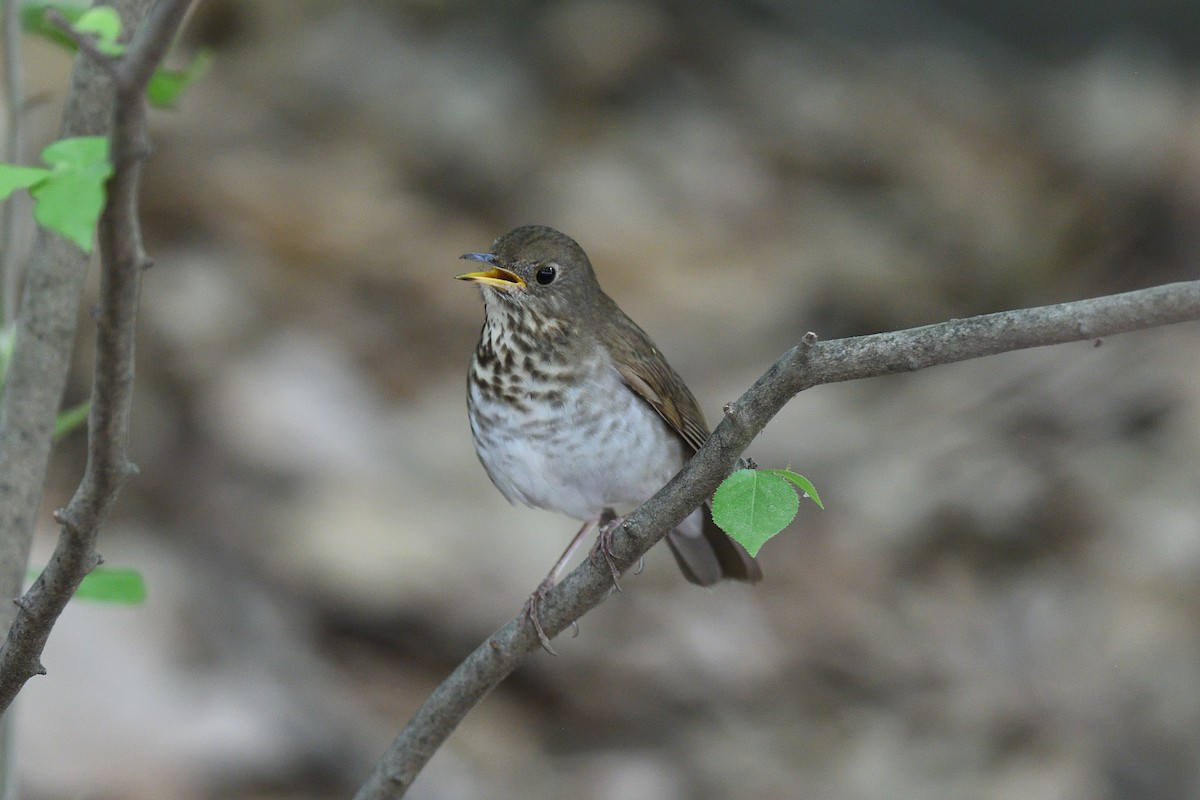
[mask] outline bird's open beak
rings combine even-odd
[[[455,276],[456,279],[470,281],[483,284],[506,291],[518,288],[524,288],[526,284],[522,278],[511,271],[495,265],[495,255],[488,253],[470,253],[461,255],[460,259],[477,261],[493,266],[492,270],[481,272],[469,272]]]

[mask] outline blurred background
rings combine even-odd
[[[178,63],[201,45],[215,49],[215,65],[174,111],[153,113],[154,154],[143,184],[147,247],[156,264],[144,281],[132,453],[143,472],[125,488],[101,544],[108,563],[142,570],[151,600],[138,609],[71,603],[17,709],[24,798],[347,798],[417,705],[480,640],[515,614],[577,527],[571,519],[507,505],[475,460],[465,415],[464,376],[483,316],[477,289],[453,281],[458,259],[520,223],[548,223],[574,236],[590,255],[606,290],[652,335],[713,418],[808,329],[828,340],[1200,277],[1200,6],[1192,2],[925,2],[593,0],[559,2],[204,0],[187,26]],[[827,510],[804,505],[794,526],[763,549],[764,583],[700,589],[683,582],[665,550],[557,645],[559,659],[538,653],[468,717],[408,796],[421,799],[715,800],[719,798],[1167,800],[1200,796],[1200,326],[1185,325],[808,391],[794,399],[749,450],[759,464],[795,467],[820,488]],[[50,45],[25,40],[31,154],[55,136],[70,62]],[[55,535],[48,510],[64,503],[83,472],[82,435],[58,446],[37,557],[45,559]],[[90,378],[91,326],[84,321],[69,403],[84,398]]]

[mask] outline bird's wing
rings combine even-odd
[[[635,393],[649,403],[694,451],[699,449],[709,436],[707,425],[693,395],[642,330],[624,315],[617,323],[607,330],[613,338],[608,342],[617,371]],[[682,527],[668,534],[667,540],[686,578],[693,583],[710,586],[725,577],[755,583],[762,579],[762,572],[756,560],[714,523],[706,500],[700,537],[684,535]]]
[[[610,329],[615,340],[610,343],[616,368],[623,379],[636,393],[654,408],[694,451],[699,449],[709,436],[707,425],[694,396],[643,331],[633,322],[625,318]]]

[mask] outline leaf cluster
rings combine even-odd
[[[60,234],[89,254],[93,248],[93,231],[106,202],[105,184],[113,172],[109,157],[109,143],[104,137],[76,137],[53,142],[41,154],[45,168],[0,163],[0,202],[17,189],[27,189],[34,201],[34,217],[39,224]],[[119,14],[109,6],[86,7],[43,3],[30,3],[22,6],[21,17],[24,32],[50,40],[74,53],[79,48],[66,33],[52,22],[48,13],[52,9],[78,33],[90,37],[97,52],[114,59],[123,54],[125,47],[119,42],[122,30]],[[210,51],[201,51],[181,70],[156,69],[146,90],[148,102],[157,107],[172,107],[183,91],[206,72],[213,58]]]
[[[74,41],[48,19],[46,12],[52,8],[78,32],[93,36],[97,50],[105,55],[116,57],[124,53],[124,46],[120,44],[121,24],[117,12],[108,6],[88,7],[54,3],[34,2],[23,5],[21,11],[22,28],[25,33],[43,38],[73,53],[78,49]],[[207,72],[213,60],[212,50],[202,49],[181,69],[168,69],[160,67],[155,70],[146,91],[147,100],[153,106],[159,108],[172,108],[184,91]]]

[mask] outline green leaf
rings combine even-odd
[[[6,199],[14,190],[22,188],[29,188],[50,175],[50,171],[45,169],[32,167],[24,167],[6,164],[0,164],[0,200]]]
[[[96,38],[96,48],[102,53],[109,56],[120,56],[125,47],[118,42],[121,32],[121,20],[116,10],[108,6],[96,6],[89,9],[73,22],[73,28],[80,33],[91,34]]]
[[[84,424],[87,420],[90,409],[90,401],[86,401],[76,406],[59,413],[56,418],[53,434],[54,441],[58,441]]]
[[[137,605],[146,601],[147,591],[144,579],[138,570],[124,568],[97,567],[83,579],[73,598],[93,601]],[[35,580],[38,576],[38,570],[30,570],[28,579]]]
[[[158,108],[168,108],[173,107],[184,90],[207,72],[213,60],[212,51],[206,49],[198,52],[189,64],[181,70],[158,69],[154,73],[147,87],[146,93],[149,103]]]
[[[135,569],[98,567],[85,577],[75,594],[76,598],[94,601],[135,605],[145,602],[147,593],[144,577]]]
[[[108,159],[108,141],[103,137],[76,137],[57,141],[43,150],[42,157],[52,168],[50,174],[30,189],[35,201],[34,216],[41,225],[57,232],[69,239],[86,252],[92,252],[93,232],[106,200],[105,183],[114,171]]]
[[[733,472],[720,486],[712,498],[713,520],[733,539],[743,545],[751,556],[755,556],[763,544],[779,532],[794,519],[799,507],[799,498],[787,481],[770,471],[744,469]]]
[[[824,506],[812,482],[803,476],[794,472],[789,469],[777,470],[774,469],[769,471],[790,481],[794,484],[816,504],[819,508],[824,509]]]

